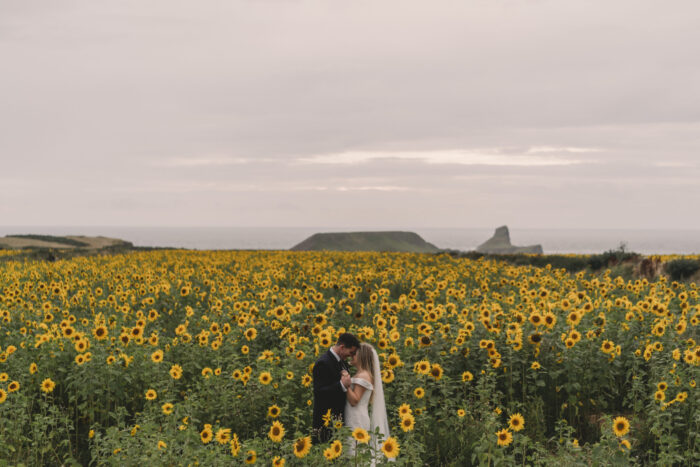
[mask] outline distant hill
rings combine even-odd
[[[476,251],[480,253],[491,254],[517,254],[521,253],[530,254],[543,254],[543,250],[541,245],[521,246],[515,246],[511,244],[508,227],[506,226],[502,226],[497,228],[493,236],[485,242],[477,247]]]
[[[442,250],[427,242],[414,232],[387,231],[385,232],[357,232],[335,233],[317,233],[291,248],[292,251],[370,251],[393,252],[434,253]]]
[[[0,248],[13,249],[38,248],[71,249],[99,249],[107,247],[124,246],[132,246],[132,244],[123,240],[99,236],[97,237],[75,236],[60,236],[44,235],[24,234],[22,235],[9,235],[4,237],[0,237]]]

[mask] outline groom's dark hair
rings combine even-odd
[[[338,338],[336,345],[342,345],[347,348],[358,347],[360,346],[360,342],[357,337],[350,333],[342,333]]]

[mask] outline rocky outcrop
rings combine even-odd
[[[344,233],[317,233],[291,248],[294,251],[363,251],[433,253],[440,251],[437,247],[427,242],[414,232],[348,232]]]
[[[507,226],[502,226],[497,228],[493,236],[488,240],[477,247],[476,251],[481,253],[490,254],[515,254],[519,253],[530,254],[543,254],[543,250],[541,245],[521,246],[515,246],[511,244],[508,228]]]

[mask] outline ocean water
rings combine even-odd
[[[129,241],[138,246],[172,247],[192,249],[252,249],[281,250],[288,249],[317,232],[365,231],[379,229],[307,227],[126,227],[104,226],[0,226],[0,236],[12,234],[78,235],[115,237]],[[521,229],[510,227],[511,243],[519,246],[542,244],[545,254],[562,253],[578,253],[585,254],[598,253],[617,248],[624,242],[627,250],[645,254],[700,254],[700,230],[539,229]],[[436,247],[467,251],[472,250],[492,236],[495,229],[485,228],[462,229],[452,228],[406,228],[392,230],[414,231]]]

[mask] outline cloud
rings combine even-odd
[[[364,186],[348,187],[342,186],[335,189],[342,192],[347,191],[381,191],[385,192],[400,191],[417,191],[416,189],[407,187],[397,186]]]
[[[595,148],[575,147],[568,147],[546,146],[533,146],[527,150],[527,154],[546,153],[585,153],[600,152],[600,149]]]
[[[697,167],[697,164],[693,164],[684,162],[672,161],[663,161],[657,162],[652,164],[653,167],[664,168],[693,168]]]
[[[391,192],[426,191],[418,188],[394,185],[354,185],[350,184],[336,185],[327,185],[299,182],[282,182],[276,181],[272,183],[242,183],[207,181],[183,181],[164,180],[162,181],[152,182],[147,185],[122,186],[117,187],[112,191],[120,193],[194,193],[199,192],[236,193],[315,192],[351,192],[355,191],[362,192],[370,191]]]
[[[247,164],[255,161],[260,163],[261,159],[252,159],[236,157],[220,156],[211,156],[207,157],[180,157],[155,160],[148,163],[150,165],[158,167],[197,167],[220,166],[238,165]]]
[[[400,152],[396,151],[352,151],[315,155],[297,159],[298,163],[317,164],[355,165],[373,161],[390,159],[419,161],[428,164],[446,164],[496,166],[517,166],[521,167],[536,166],[564,166],[580,164],[588,161],[556,155],[537,155],[538,152],[552,153],[556,152],[561,153],[592,152],[597,150],[585,148],[534,147],[529,149],[523,153],[505,153],[503,148],[482,149],[477,151],[459,150],[413,151]]]

